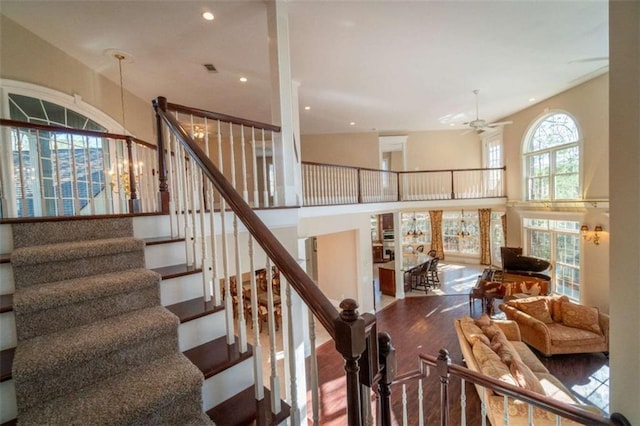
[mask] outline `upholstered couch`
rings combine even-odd
[[[522,340],[545,355],[600,352],[609,352],[609,316],[600,312],[597,308],[589,307],[571,302],[566,296],[542,296],[511,300],[499,305],[500,309],[505,313],[507,319],[517,322],[522,336]]]
[[[501,321],[491,320],[485,314],[479,320],[467,317],[453,321],[465,363],[469,369],[568,404],[600,414],[596,407],[582,405],[560,381],[552,375],[521,339],[518,325],[513,321],[505,320]],[[492,425],[502,425],[504,417],[504,397],[487,389],[486,393],[487,417]],[[508,406],[509,422],[511,426],[529,425],[529,404],[509,398]],[[536,426],[557,426],[555,415],[536,407],[533,410],[533,421]],[[485,394],[483,386],[475,385],[481,400]],[[563,419],[561,425],[574,425],[578,423]]]

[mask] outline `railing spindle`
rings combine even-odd
[[[262,128],[262,140],[261,138],[262,146],[262,154],[263,188],[263,207],[270,207],[269,196],[269,183],[267,179],[267,170],[266,149],[265,132]]]
[[[315,426],[320,424],[319,408],[319,391],[318,368],[316,345],[316,325],[315,318],[310,309],[307,309],[308,314],[309,336],[309,341],[310,353],[309,357],[310,361],[310,387],[312,402],[312,413],[313,425]]]
[[[246,144],[245,137],[244,127],[245,126],[241,125],[241,150],[242,172],[242,177],[243,185],[242,190],[243,198],[245,202],[249,203],[248,189],[247,178],[247,170],[246,157],[245,142]]]
[[[273,413],[279,413],[281,409],[280,394],[280,382],[277,371],[276,340],[276,328],[274,311],[273,280],[271,261],[268,257],[267,262],[267,273],[266,277],[267,281],[267,310],[268,326],[270,342],[270,360],[271,374],[270,378],[271,396],[271,402],[270,406]]]
[[[271,133],[271,139],[272,153],[271,157],[272,167],[272,174],[271,179],[273,183],[273,199],[272,206],[280,206],[278,191],[277,177],[278,173],[277,170],[275,143],[276,139],[273,130]],[[282,156],[283,162],[284,167],[284,156]]]
[[[252,164],[253,170],[252,174],[253,188],[253,202],[252,204],[255,209],[260,206],[259,199],[258,179],[257,162],[257,156],[255,134],[255,127],[252,127],[251,134],[252,159]]]
[[[252,235],[249,234],[248,244],[249,246],[249,258],[251,289],[251,309],[253,329],[253,356],[254,378],[255,398],[259,401],[264,399],[263,361],[263,350],[260,338],[260,321],[257,286],[254,261],[255,257],[254,248],[254,241]]]
[[[441,426],[448,426],[449,422],[449,401],[448,394],[449,372],[449,365],[452,363],[448,353],[445,349],[441,349],[437,361],[437,367],[440,378],[441,390]]]
[[[461,393],[460,397],[461,415],[461,426],[466,426],[466,391],[465,387],[466,383],[465,379],[461,379]]]

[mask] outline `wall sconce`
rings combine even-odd
[[[598,233],[603,231],[603,230],[602,226],[598,225],[597,224],[594,228],[593,235],[589,235],[589,229],[587,225],[582,225],[580,229],[582,236],[585,241],[592,241],[594,245],[599,245],[600,243],[600,237]]]

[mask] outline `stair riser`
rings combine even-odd
[[[215,313],[180,324],[179,331],[179,339],[180,351],[182,352],[210,341],[222,336],[226,335],[226,329],[224,317],[224,311],[220,311]]]
[[[15,385],[13,380],[8,380],[0,383],[0,423],[4,423],[15,418],[17,415],[17,408],[15,390]]]
[[[12,269],[10,264],[6,263],[2,263],[0,266],[0,294],[12,294],[15,290],[13,275]]]
[[[21,314],[20,309],[15,312],[18,326],[17,331],[18,341],[50,333],[72,327],[76,327],[129,312],[159,305],[159,294],[157,286],[134,292],[114,295],[110,297],[95,299],[84,302],[25,314]]]
[[[254,384],[253,373],[253,360],[250,358],[238,364],[205,380],[202,389],[203,407],[205,412],[235,395],[241,391]]]
[[[189,300],[203,296],[202,272],[197,274],[192,274],[164,280],[162,280],[160,286],[161,296],[161,304],[165,306]]]
[[[174,353],[177,349],[177,339],[175,333],[168,333],[142,342],[138,341],[119,350],[81,362],[70,362],[69,368],[54,368],[49,371],[43,371],[32,379],[23,381],[14,379],[18,404],[22,413],[33,406],[65,394],[74,392],[83,387],[139,366],[147,364],[150,360]],[[47,381],[41,378],[47,376]]]
[[[171,265],[186,263],[186,258],[185,243],[181,241],[163,244],[147,245],[145,249],[146,267],[150,269]]]
[[[14,280],[16,288],[20,288],[43,283],[60,281],[77,278],[84,276],[95,275],[131,269],[144,268],[144,255],[143,251],[130,252],[118,253],[113,255],[79,259],[31,265],[17,266],[14,265]]]
[[[15,312],[6,312],[1,314],[0,315],[0,350],[8,349],[16,346],[17,340],[16,328],[15,323]]]

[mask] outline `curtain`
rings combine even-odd
[[[491,213],[491,209],[490,208],[486,209],[478,209],[479,222],[480,264],[485,265],[491,265],[491,246],[490,233]]]
[[[506,213],[501,216],[502,229],[503,233],[503,245],[506,247],[508,247],[507,238],[507,217]]]
[[[443,242],[442,229],[442,222],[443,210],[430,210],[429,213],[430,217],[431,229],[432,238],[431,236],[431,249],[436,251],[436,255],[440,260],[444,260]]]

